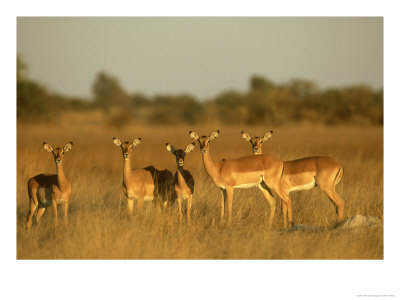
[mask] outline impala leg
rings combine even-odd
[[[41,207],[40,209],[39,207],[36,217],[36,223],[39,224],[41,218],[45,211],[45,207]]]
[[[141,213],[142,215],[143,211],[144,201],[144,197],[142,196],[140,197],[138,197],[137,202],[137,206],[139,213]],[[156,201],[156,199],[153,200]]]
[[[32,224],[32,219],[38,204],[38,202],[34,200],[36,199],[30,198],[29,203],[29,210],[26,223],[26,228],[29,230]]]
[[[158,208],[159,207],[161,211],[161,213],[164,213],[165,209],[165,205],[162,198],[160,197],[159,199],[155,199],[153,200],[154,204],[154,208]]]
[[[128,213],[128,217],[132,217],[133,215],[133,199],[127,198],[127,203]]]
[[[54,217],[55,227],[56,229],[58,226],[58,219],[57,204],[54,198],[52,201],[52,205]]]
[[[269,204],[270,208],[270,215],[268,225],[268,229],[271,229],[272,227],[274,216],[276,208],[276,199],[272,197],[272,196],[268,191],[266,188],[265,190],[261,184],[258,187],[263,193]]]
[[[226,198],[226,202],[228,214],[228,222],[230,225],[232,218],[232,211],[233,193],[233,188],[227,188],[226,191],[227,196]]]
[[[285,201],[281,200],[281,205],[283,220],[284,228],[288,227],[287,226],[287,205]]]
[[[69,203],[68,201],[64,201],[63,207],[64,211],[63,220],[64,218],[64,225],[67,226],[68,226],[68,213]]]
[[[289,196],[288,192],[284,191],[280,190],[282,189],[278,189],[274,192],[278,192],[277,193],[282,200],[282,210],[286,210],[285,206],[287,206],[287,210],[289,222],[289,227],[292,227],[294,224],[292,220],[292,214],[291,199]],[[285,221],[286,219],[284,216],[284,226],[286,227]],[[286,215],[285,211],[284,213],[283,211],[284,215]]]
[[[289,195],[287,195],[288,201],[287,205],[288,215],[289,226],[291,227],[295,226],[294,225],[292,218],[292,210],[291,199]]]
[[[344,201],[336,192],[334,188],[331,189],[328,189],[323,191],[327,194],[331,201],[335,206],[337,215],[338,215],[338,219],[341,220],[343,219],[344,211]]]
[[[162,211],[166,211],[167,210],[169,206],[169,201],[170,203],[169,199],[164,199],[164,202],[162,199],[160,203],[162,208]]]
[[[227,196],[226,190],[225,189],[221,189],[221,200],[220,215],[220,219],[222,220],[224,216],[225,209],[225,205]]]
[[[181,208],[182,202],[181,204],[182,200],[182,199],[179,195],[177,199],[178,205],[178,214],[179,220],[181,223],[182,217],[182,206]]]
[[[191,218],[190,213],[192,204],[193,196],[194,195],[190,195],[188,198],[187,203],[187,212],[186,212],[188,224],[190,225],[191,223]]]

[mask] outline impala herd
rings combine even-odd
[[[210,151],[210,143],[220,135],[218,130],[208,135],[199,136],[196,132],[189,131],[190,138],[198,141],[205,170],[221,192],[220,216],[222,222],[226,210],[229,224],[232,218],[232,207],[234,188],[241,188],[245,189],[257,186],[263,193],[270,207],[268,228],[272,228],[276,206],[276,200],[271,191],[280,198],[282,202],[283,227],[293,226],[292,206],[289,194],[292,191],[307,190],[317,186],[326,194],[335,206],[339,220],[343,218],[344,210],[344,202],[335,191],[335,186],[341,179],[343,175],[343,167],[332,158],[323,156],[307,157],[291,161],[283,161],[272,155],[262,153],[261,144],[272,136],[273,131],[269,131],[262,137],[251,137],[246,131],[241,133],[243,138],[251,143],[253,155],[233,159],[213,160]],[[170,143],[166,143],[166,149],[176,157],[177,170],[174,175],[167,169],[157,166],[150,166],[140,169],[131,169],[131,155],[134,147],[140,144],[142,138],[137,138],[132,141],[121,142],[118,138],[113,138],[114,144],[121,148],[123,160],[123,173],[122,190],[127,200],[128,217],[133,215],[134,200],[136,201],[138,210],[142,210],[144,201],[152,201],[155,205],[159,204],[163,211],[177,200],[179,220],[182,220],[182,201],[187,201],[186,214],[188,224],[190,224],[190,212],[193,200],[194,186],[194,179],[191,173],[183,167],[185,156],[195,148],[195,143],[190,144],[184,149],[175,149]],[[32,219],[37,209],[36,223],[38,223],[46,208],[51,205],[53,209],[56,228],[58,224],[57,206],[62,203],[64,211],[63,215],[65,225],[68,225],[68,205],[72,190],[70,180],[64,175],[63,164],[64,154],[72,149],[73,142],[68,143],[62,148],[55,148],[44,142],[42,147],[53,155],[57,170],[57,174],[38,174],[28,180],[29,211],[26,222],[26,228],[30,228],[32,224]]]

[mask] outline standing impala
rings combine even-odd
[[[252,138],[247,132],[243,131],[242,132],[242,137],[251,143],[252,147],[252,150],[254,154],[259,155],[257,154],[262,154],[262,143],[267,140],[271,138],[273,131],[269,131],[262,137],[257,137],[257,136]]]
[[[335,186],[341,179],[343,175],[343,167],[333,159],[329,157],[319,156],[314,157],[307,157],[291,161],[284,161],[283,174],[281,180],[281,187],[284,192],[288,194],[293,191],[307,190],[317,186],[326,194],[335,206],[339,220],[343,218],[344,210],[344,202],[336,192],[335,190]],[[247,132],[242,131],[242,137],[251,143],[253,152],[256,156],[262,154],[261,144],[266,135],[268,140],[272,135],[272,131],[267,132],[263,139],[256,137],[252,138]],[[282,204],[282,210],[284,221],[284,225],[286,228],[288,208],[284,201]],[[289,215],[292,214],[290,206]]]
[[[219,135],[219,131],[215,131],[208,136],[199,136],[196,132],[190,131],[189,133],[191,137],[199,142],[200,148],[202,155],[204,167],[206,171],[216,185],[220,188],[222,196],[221,201],[221,210],[220,214],[222,219],[224,215],[225,203],[228,211],[228,221],[231,221],[233,193],[233,188],[249,188],[254,186],[258,186],[262,189],[271,209],[269,221],[269,229],[272,226],[276,204],[275,200],[268,191],[271,189],[277,193],[284,201],[289,201],[289,198],[281,192],[280,185],[280,180],[283,169],[283,162],[271,155],[266,155],[248,156],[235,159],[227,159],[218,162],[214,162],[211,157],[209,149],[209,142],[215,139]]]
[[[133,216],[133,201],[137,200],[138,209],[142,210],[143,208],[144,201],[154,201],[155,206],[159,201],[162,211],[165,208],[170,200],[170,187],[172,179],[172,173],[168,170],[159,167],[151,166],[141,169],[131,169],[131,163],[130,159],[133,148],[141,142],[141,138],[134,139],[132,142],[127,141],[123,143],[117,138],[113,138],[114,144],[117,146],[121,147],[122,153],[124,160],[122,190],[127,198],[128,216]]]
[[[186,215],[189,225],[190,223],[190,212],[192,203],[194,188],[194,181],[193,177],[189,171],[184,169],[183,167],[185,155],[191,152],[195,148],[195,143],[190,144],[184,149],[175,149],[170,143],[166,143],[166,149],[170,152],[175,156],[177,165],[177,170],[174,175],[172,184],[173,184],[177,199],[178,203],[179,219],[182,220],[182,211],[181,204],[182,200],[187,199],[187,204]]]
[[[56,228],[58,225],[58,219],[57,204],[63,204],[64,210],[64,224],[68,225],[68,206],[71,193],[71,183],[65,175],[63,169],[63,154],[71,150],[73,143],[71,142],[67,143],[63,148],[57,148],[53,149],[53,147],[47,143],[43,142],[43,148],[53,155],[56,166],[57,174],[39,174],[29,179],[28,182],[29,210],[26,223],[26,227],[29,229],[32,224],[32,219],[37,207],[38,211],[36,217],[37,224],[48,206],[52,205],[54,214],[55,226]]]

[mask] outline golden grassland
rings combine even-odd
[[[252,135],[260,135],[271,129],[275,131],[271,139],[264,143],[262,152],[274,155],[285,161],[307,156],[328,155],[340,162],[344,169],[344,177],[335,189],[345,201],[345,218],[358,214],[375,216],[383,220],[383,127],[359,128],[351,127],[298,126],[273,128],[261,127],[182,126],[172,127],[131,126],[122,130],[113,129],[100,124],[79,119],[69,120],[50,125],[17,125],[17,259],[383,259],[383,227],[373,227],[342,231],[332,229],[336,219],[335,209],[328,197],[317,188],[307,191],[291,193],[293,205],[293,216],[295,224],[305,224],[322,228],[317,232],[307,232],[282,230],[282,216],[278,200],[273,230],[267,231],[269,207],[261,192],[256,188],[234,191],[232,224],[220,223],[219,216],[220,192],[205,172],[197,142],[194,151],[186,156],[184,168],[191,171],[195,179],[195,193],[190,227],[185,219],[179,224],[176,206],[164,214],[151,203],[145,203],[144,214],[126,219],[126,201],[121,190],[123,161],[120,149],[113,144],[112,137],[118,137],[123,141],[141,137],[143,142],[133,150],[132,168],[159,165],[176,172],[175,158],[165,149],[165,143],[169,142],[177,148],[183,148],[194,141],[188,135],[189,129],[205,135],[219,128],[220,136],[209,145],[213,160],[251,155],[251,145],[241,138],[240,132],[245,129]],[[28,209],[27,180],[38,173],[55,173],[55,165],[51,155],[41,148],[43,140],[55,146],[63,146],[66,142],[73,141],[73,149],[64,156],[64,170],[72,182],[73,192],[70,201],[69,226],[66,230],[61,224],[55,233],[53,229],[53,216],[51,210],[47,208],[40,225],[27,232],[24,226]],[[59,207],[59,219],[63,212]]]

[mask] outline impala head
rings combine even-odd
[[[216,138],[219,134],[219,130],[213,132],[208,136],[203,136],[199,137],[197,133],[192,131],[189,131],[190,137],[198,141],[199,143],[201,152],[204,154],[208,151],[209,146],[209,142]]]
[[[195,143],[189,144],[184,150],[180,149],[175,149],[170,143],[166,143],[166,147],[168,151],[172,153],[176,158],[176,162],[178,166],[183,167],[185,155],[193,150],[195,146]]]
[[[63,160],[63,157],[64,153],[70,151],[72,148],[73,143],[71,142],[67,143],[63,148],[56,147],[58,148],[53,149],[53,147],[49,144],[45,142],[43,142],[43,145],[44,149],[53,154],[54,159],[56,163],[57,164],[61,164]]]
[[[129,159],[132,151],[134,149],[132,148],[136,146],[141,142],[141,138],[137,138],[135,139],[131,142],[127,141],[123,143],[117,138],[115,138],[114,136],[113,141],[116,146],[120,146],[122,150],[122,154],[124,159]]]
[[[262,137],[254,137],[252,138],[247,132],[243,131],[241,132],[243,138],[251,143],[253,153],[257,155],[260,154],[262,154],[262,148],[261,144],[265,141],[271,138],[272,136],[273,131],[269,131]]]

